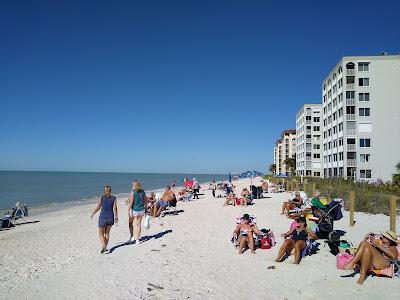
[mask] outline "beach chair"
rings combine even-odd
[[[18,224],[18,220],[22,220],[21,219],[26,223],[26,217],[28,217],[28,209],[26,205],[21,204],[18,202],[17,201],[15,210],[12,214],[11,221],[12,222],[16,225]]]
[[[188,192],[190,193],[186,193],[182,196],[181,200],[184,201],[189,201],[193,200],[194,195],[193,194],[192,192]]]
[[[238,236],[234,235],[233,236],[231,239],[231,241],[235,248],[239,247],[239,245]],[[249,216],[250,218],[251,224],[256,224],[257,222],[257,220],[256,215],[251,215]],[[240,216],[236,217],[236,225],[239,225],[243,220],[243,216]],[[255,234],[253,235],[254,239],[254,240],[256,244],[257,235]]]

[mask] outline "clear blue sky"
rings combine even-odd
[[[295,114],[302,104],[320,102],[320,87],[322,79],[343,55],[372,55],[384,50],[392,54],[400,53],[400,1],[214,1],[0,1],[0,170],[66,170],[89,171],[158,172],[212,172],[222,173],[252,169],[265,170],[272,160],[273,145],[281,130],[295,126]]]

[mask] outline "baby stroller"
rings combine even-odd
[[[312,213],[315,218],[316,216],[316,222],[318,227],[316,233],[319,239],[327,239],[331,233],[334,229],[334,221],[339,220],[343,217],[342,210],[343,204],[343,200],[336,198],[331,201],[326,207],[326,209],[322,209],[312,206]]]
[[[262,197],[262,189],[261,187],[257,187],[253,185],[250,186],[251,194],[252,199],[261,199]]]

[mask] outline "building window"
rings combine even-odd
[[[314,117],[313,120],[315,122],[320,122],[320,118],[318,117]]]
[[[313,147],[314,150],[319,150],[320,149],[320,145],[318,144],[314,144]]]
[[[339,161],[343,161],[343,152],[340,152],[339,155]]]
[[[360,162],[361,162],[365,163],[370,161],[370,154],[360,154]]]
[[[340,104],[342,101],[343,96],[341,92],[338,96],[338,100]]]
[[[372,178],[371,170],[360,170],[360,178],[363,179],[367,179]]]
[[[342,146],[343,144],[343,139],[339,139],[339,146]]]
[[[338,87],[341,88],[343,84],[342,85],[342,80],[341,78],[338,82]]]
[[[370,116],[370,108],[359,108],[359,116]]]
[[[337,132],[337,128],[335,125],[333,128],[333,134],[336,134]]]
[[[337,160],[337,154],[333,154],[333,161],[336,162]]]
[[[370,147],[370,139],[365,138],[361,138],[363,139],[360,139],[360,147]]]
[[[314,153],[313,156],[315,158],[320,158],[320,154],[318,153]]]
[[[343,108],[342,108],[338,110],[338,113],[339,117],[343,116]]]
[[[338,129],[340,133],[343,129],[343,123],[341,123],[338,125]]]
[[[337,117],[337,112],[333,113],[332,117],[333,115],[333,120],[335,121]]]
[[[355,91],[346,91],[346,99],[354,99],[355,97]]]
[[[370,101],[370,94],[368,93],[359,93],[359,101]]]
[[[340,75],[342,72],[342,67],[339,67],[338,72]]]
[[[359,63],[358,64],[358,71],[369,71],[369,63],[361,62]]]
[[[320,130],[320,126],[313,126],[313,130],[315,131],[319,131]]]
[[[359,86],[369,86],[369,78],[359,78]]]

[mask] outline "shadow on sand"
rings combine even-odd
[[[148,236],[150,235],[143,236],[140,240],[141,243],[147,242],[149,240],[154,239],[158,239],[162,237],[167,234],[172,232],[172,230],[166,230],[153,235]],[[108,253],[106,254],[110,254],[113,252],[117,249],[121,247],[132,245],[134,245],[134,242],[124,242],[126,243],[121,243],[116,245],[109,249]]]

